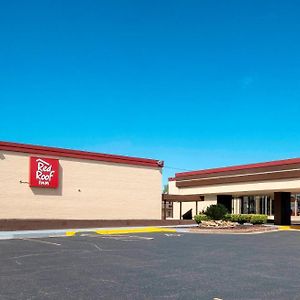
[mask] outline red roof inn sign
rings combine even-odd
[[[56,188],[58,187],[59,169],[59,161],[60,160],[56,159],[41,157],[30,157],[30,187]]]

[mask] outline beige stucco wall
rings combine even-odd
[[[170,182],[169,187],[174,193],[179,194],[185,195],[198,194],[204,195],[231,194],[235,195],[246,194],[262,194],[271,193],[277,191],[296,192],[300,192],[300,179],[287,179],[285,180],[277,180],[256,182],[252,182],[236,184],[231,184],[217,185],[198,187],[177,188],[175,185],[175,182]]]
[[[168,193],[171,194],[177,195],[181,193],[180,192],[178,188],[176,186],[176,181],[169,181],[168,184]]]
[[[204,197],[204,201],[199,201],[198,204],[198,213],[204,211],[209,206],[217,203],[217,196],[215,195],[207,195]],[[193,217],[196,213],[196,203],[194,202],[182,202],[182,214],[185,214],[188,210],[192,209],[192,211]],[[183,195],[182,189],[180,189],[176,187],[176,182],[174,181],[170,181],[168,182],[169,188],[169,194],[173,194],[178,195],[182,194]],[[173,219],[180,219],[180,203],[174,201],[173,206]]]
[[[196,215],[196,204],[195,202],[182,202],[182,215],[184,214],[191,209],[192,209],[192,216]],[[215,200],[204,200],[206,201],[202,201],[198,202],[198,211],[197,213],[201,213],[201,212],[206,210],[207,207],[213,204],[215,204],[218,202]],[[178,202],[174,202],[173,207],[173,219],[180,219],[180,205]]]
[[[96,161],[57,157],[60,163],[60,185],[59,189],[30,188],[27,183],[20,184],[19,180],[29,182],[29,154],[18,153],[6,151],[0,151],[0,219],[17,218],[24,219],[28,218],[41,219],[161,219],[161,169],[155,168],[115,164]]]

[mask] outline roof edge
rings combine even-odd
[[[289,159],[286,159],[273,161],[257,163],[240,165],[237,165],[225,167],[206,169],[187,172],[176,173],[174,178],[177,178],[186,176],[190,176],[206,174],[221,173],[221,172],[232,171],[250,169],[262,167],[274,166],[285,165],[300,163],[300,158],[293,158]]]
[[[160,160],[151,159],[126,156],[93,152],[53,147],[44,146],[27,144],[0,141],[0,150],[8,151],[25,153],[34,154],[47,155],[61,157],[67,157],[88,160],[94,160],[99,161],[110,162],[120,164],[135,165],[152,167],[161,168],[164,166],[164,162]]]

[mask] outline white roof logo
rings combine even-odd
[[[50,164],[39,158],[40,159],[35,160],[38,162],[40,162],[49,166]]]

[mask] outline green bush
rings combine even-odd
[[[255,214],[231,214],[229,220],[233,222],[237,222],[240,224],[248,223],[255,224],[265,224],[267,221],[267,215]]]
[[[241,214],[240,217],[240,221],[242,224],[245,223],[250,223],[250,222],[252,215],[250,214]]]
[[[215,220],[219,220],[224,219],[225,215],[228,214],[228,210],[227,209],[224,205],[220,204],[215,204],[217,205],[211,205],[207,208],[205,213],[210,219]]]
[[[231,221],[231,214],[228,213],[226,214],[225,215],[223,218],[224,221]]]
[[[253,215],[247,214],[231,214],[231,218],[230,221],[234,222],[238,222],[239,224],[250,223],[251,217]]]
[[[239,222],[240,216],[239,214],[230,214],[232,215],[228,215],[230,216],[229,220],[233,222]]]
[[[254,215],[251,215],[251,217],[250,221],[253,225],[258,224],[263,224],[267,223],[267,215],[263,215],[258,214]]]
[[[208,221],[209,219],[209,217],[204,214],[197,214],[199,215],[195,215],[194,218],[195,222],[198,224],[199,224],[203,221]]]

